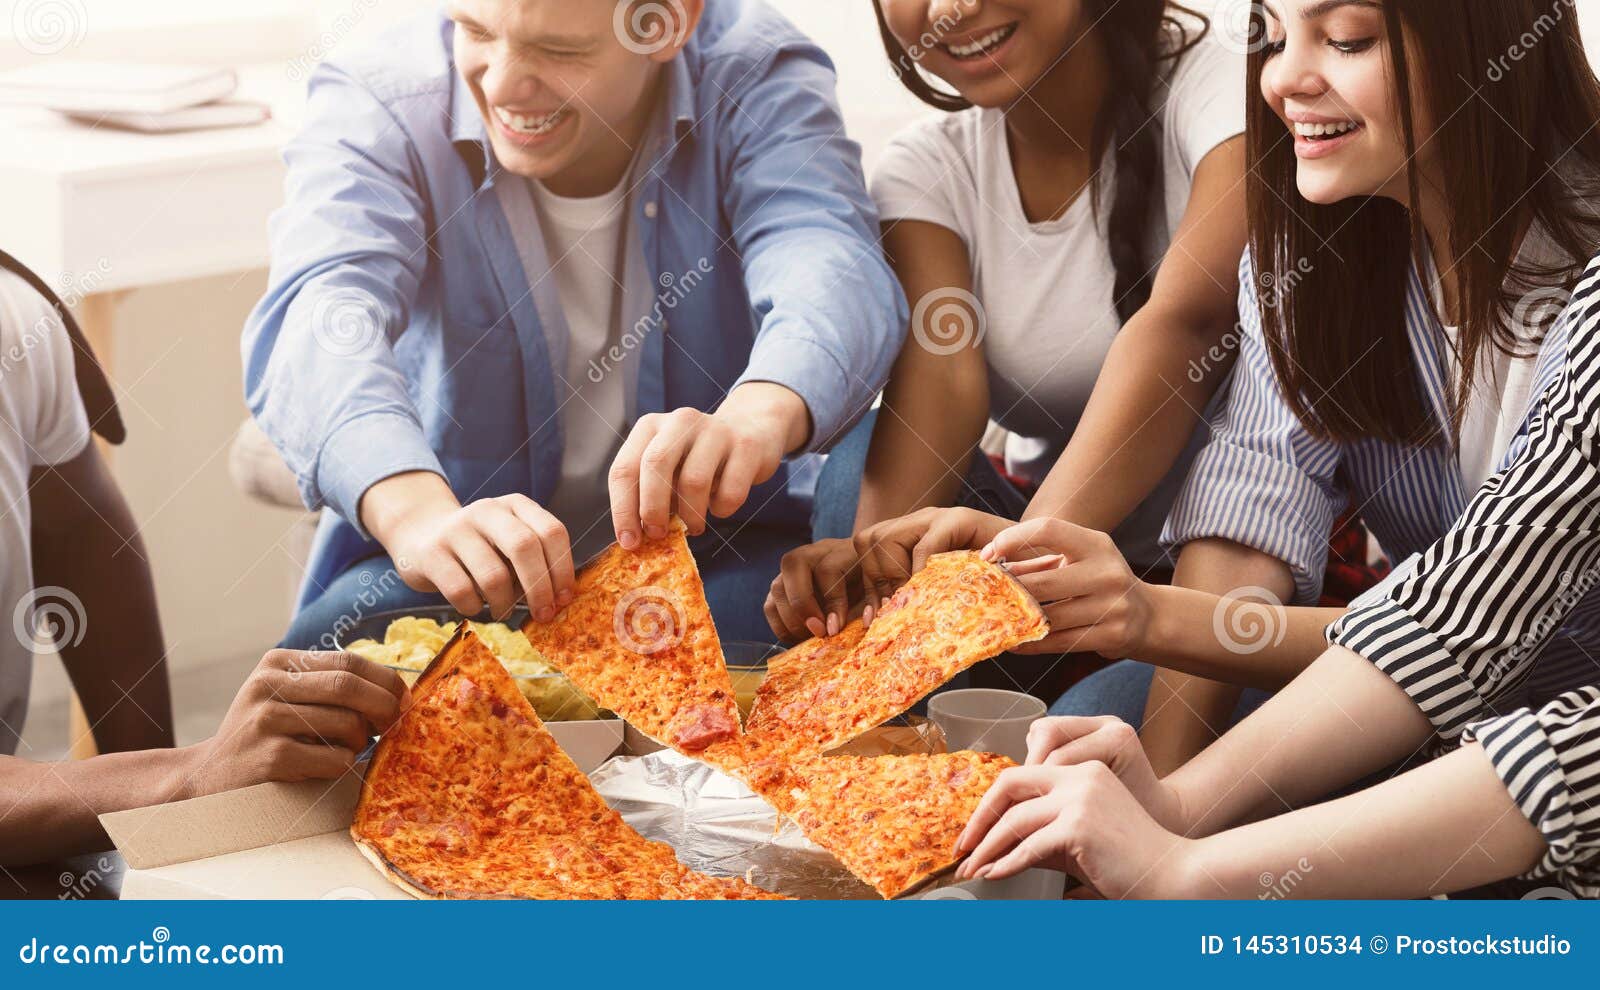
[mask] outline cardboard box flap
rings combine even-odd
[[[280,844],[333,832],[346,833],[353,819],[365,766],[335,782],[268,783],[184,801],[100,815],[101,824],[132,870],[145,870]],[[550,731],[583,773],[591,773],[613,755],[624,742],[624,722],[613,719],[549,724]]]
[[[100,822],[130,867],[143,870],[232,853],[348,829],[360,794],[361,777],[353,772],[333,782],[267,783],[184,801],[100,815]]]

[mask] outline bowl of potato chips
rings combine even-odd
[[[384,612],[366,616],[336,636],[338,646],[398,672],[408,685],[412,684],[455,632],[461,616],[447,605]],[[507,669],[526,697],[544,721],[578,721],[599,718],[600,708],[546,660],[532,646],[519,627],[527,617],[527,610],[518,608],[505,623],[470,621],[471,628]]]

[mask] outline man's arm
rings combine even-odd
[[[741,257],[747,294],[759,326],[747,367],[716,412],[686,408],[640,418],[615,459],[608,479],[613,526],[620,544],[628,548],[665,529],[669,515],[680,514],[692,534],[705,529],[707,515],[729,516],[744,504],[752,486],[773,476],[785,455],[829,448],[866,411],[884,381],[906,330],[907,308],[899,286],[877,246],[877,218],[866,191],[856,146],[846,138],[835,95],[835,78],[824,54],[811,44],[788,39],[758,67],[744,59],[724,58],[710,68],[707,83],[720,93],[719,162],[724,204]]]
[[[93,441],[74,459],[58,465],[36,469],[31,490],[33,568],[36,587],[65,587],[82,603],[78,641],[59,643],[60,653],[102,754],[173,746],[173,717],[165,651],[150,566],[133,516]]]
[[[748,296],[760,325],[747,369],[738,382],[766,381],[784,386],[805,401],[813,427],[805,449],[826,450],[864,413],[885,381],[907,331],[909,313],[901,287],[878,247],[879,220],[867,192],[856,145],[846,137],[836,97],[836,79],[824,53],[809,43],[790,42],[779,49],[762,69],[731,58],[714,70],[727,77],[716,81],[734,95],[718,102],[725,117],[721,165],[725,180],[724,204],[743,263]]]
[[[409,133],[362,83],[328,63],[315,72],[309,87],[307,125],[287,148],[287,198],[271,223],[273,262],[268,291],[249,318],[243,341],[247,400],[257,420],[296,474],[304,502],[315,509],[327,505],[349,524],[381,541],[408,587],[439,593],[466,615],[488,608],[501,617],[525,597],[535,618],[547,619],[570,599],[573,566],[567,533],[560,523],[524,495],[460,504],[422,427],[392,343],[406,325],[432,253],[428,245],[429,213]]]
[[[265,782],[336,778],[349,771],[373,732],[388,728],[409,703],[406,688],[396,673],[351,654],[269,652],[236,696],[217,733],[205,742],[183,748],[108,754],[81,761],[46,764],[0,756],[0,792],[8,808],[0,812],[0,866],[23,866],[110,846],[97,818],[100,814],[186,799]]]
[[[304,501],[312,508],[330,506],[346,521],[361,530],[360,501],[369,488],[383,479],[414,470],[444,474],[424,432],[391,343],[406,324],[430,255],[426,242],[427,212],[407,132],[363,84],[326,63],[313,75],[308,91],[307,124],[286,149],[286,200],[270,224],[272,265],[267,292],[248,319],[242,338],[246,399],[255,417],[296,475]]]
[[[190,750],[156,749],[103,755],[86,760],[42,764],[15,757],[0,757],[0,791],[13,806],[0,820],[0,865],[23,866],[111,846],[96,817],[101,814],[178,800],[188,795],[184,784],[192,754]]]

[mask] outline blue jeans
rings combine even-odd
[[[880,411],[872,410],[830,451],[817,481],[812,513],[812,539],[848,538],[852,535],[873,430]],[[980,451],[975,451],[957,501],[957,506],[975,509],[1015,520],[1020,519],[1029,499],[998,472],[991,461]]]
[[[690,540],[720,640],[771,642],[774,638],[763,614],[763,604],[783,554],[807,541],[804,526],[714,523],[718,527]],[[336,627],[382,611],[445,604],[438,594],[413,591],[398,579],[389,556],[380,555],[357,562],[331,582],[325,591],[296,615],[280,647],[291,649],[332,649]]]
[[[1156,668],[1149,664],[1131,660],[1123,660],[1086,677],[1055,702],[1050,709],[1051,716],[1092,716],[1113,715],[1136,728],[1141,726],[1150,689]],[[1246,688],[1231,718],[1230,726],[1238,723],[1266,701],[1270,694],[1258,689]]]

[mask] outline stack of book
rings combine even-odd
[[[55,60],[0,73],[0,104],[42,107],[87,124],[156,133],[249,125],[270,119],[270,108],[258,102],[230,99],[239,83],[232,69],[172,65]]]

